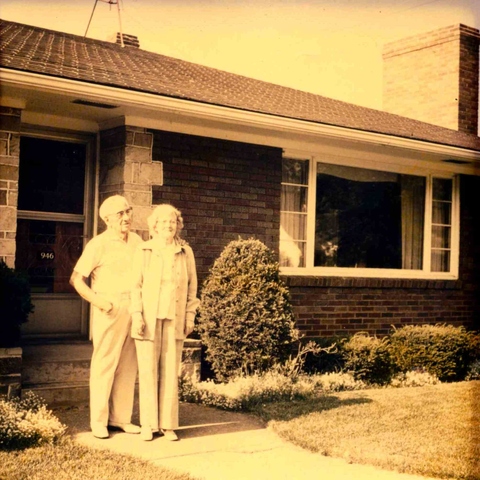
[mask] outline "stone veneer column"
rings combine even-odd
[[[0,259],[4,260],[9,267],[14,267],[15,261],[15,240],[17,224],[17,214],[18,192],[20,140],[20,122],[21,110],[14,108],[0,106]]]
[[[102,131],[100,135],[100,168],[99,199],[100,203],[110,195],[119,194],[126,197],[134,209],[133,229],[147,240],[148,236],[147,216],[151,213],[152,201],[152,185],[163,185],[163,166],[161,162],[152,161],[153,135],[144,128],[128,126],[120,126],[108,130]]]
[[[459,24],[390,43],[385,46],[383,54],[384,72],[383,107],[385,111],[467,133],[478,134],[479,66],[479,30]]]
[[[14,267],[16,246],[15,241],[17,222],[18,189],[19,167],[21,110],[14,108],[0,106],[0,258],[10,267]],[[0,394],[9,397],[20,395],[21,387],[22,348],[16,347],[14,348],[0,348]]]

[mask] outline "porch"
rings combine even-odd
[[[9,349],[9,357],[4,362],[6,375],[0,375],[0,388],[8,394],[31,391],[43,398],[49,406],[56,406],[88,403],[90,362],[93,348],[91,342],[83,341],[70,341],[66,343],[28,344],[21,348]],[[187,339],[184,346],[182,362],[182,373],[200,380],[201,358],[201,348],[199,340]],[[20,385],[20,390],[15,386]]]

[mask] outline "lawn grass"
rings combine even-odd
[[[388,388],[336,393],[312,400],[266,404],[256,412],[284,439],[306,449],[328,456],[345,458],[348,462],[374,465],[385,469],[432,477],[480,480],[480,381],[472,381],[411,388]]]
[[[0,451],[0,480],[111,480],[130,480],[134,479],[151,480],[193,480],[192,476],[171,471],[139,459],[102,450],[91,449],[76,443],[67,436],[55,445],[47,445],[23,450],[9,451]]]

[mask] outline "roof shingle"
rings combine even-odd
[[[7,21],[0,19],[0,67],[154,94],[289,118],[424,141],[480,151],[480,137],[376,110],[234,74],[132,47],[122,47],[117,44]]]

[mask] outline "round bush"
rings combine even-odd
[[[342,351],[344,356],[346,369],[352,371],[356,380],[360,380],[368,383],[383,384],[389,383],[394,371],[394,367],[390,356],[387,337],[381,339],[361,332],[356,334],[343,344]]]
[[[472,351],[472,335],[463,326],[457,327],[450,325],[438,324],[436,325],[409,325],[396,330],[390,335],[390,349],[391,355],[396,365],[401,372],[405,373],[409,371],[424,370],[437,377],[442,381],[452,381],[464,379],[471,361]]]
[[[298,333],[294,325],[294,319],[287,288],[279,277],[279,267],[273,253],[259,240],[251,239],[245,240],[239,239],[228,244],[214,264],[203,286],[197,328],[205,348],[206,359],[210,364],[217,380],[224,381],[239,375],[258,373],[266,370],[274,364],[285,360],[291,352],[292,343],[298,339]]]

